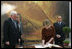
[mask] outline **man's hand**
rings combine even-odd
[[[20,40],[22,39],[18,39],[18,42],[22,41]]]
[[[10,45],[10,42],[8,41],[4,44],[9,45]]]
[[[55,36],[58,38],[62,37],[58,34]]]

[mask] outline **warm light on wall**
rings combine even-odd
[[[9,3],[3,3],[1,6],[1,15],[3,15],[11,11],[12,9],[13,11],[16,7],[16,6],[8,4]]]

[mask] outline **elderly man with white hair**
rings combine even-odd
[[[4,43],[4,48],[15,48],[15,45],[19,43],[21,40],[21,31],[19,29],[17,18],[19,18],[19,16],[17,16],[17,12],[15,11],[11,11],[10,14],[10,18],[7,19],[9,20],[5,20],[3,27],[4,37],[4,41],[3,39]]]

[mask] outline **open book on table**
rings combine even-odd
[[[42,46],[40,43],[39,45],[35,45],[35,48],[52,48],[53,47],[62,48],[62,47],[58,45],[52,44],[49,43],[49,44]]]

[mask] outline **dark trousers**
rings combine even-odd
[[[59,41],[55,40],[55,44],[58,45],[62,46],[64,49],[64,45],[63,41]]]

